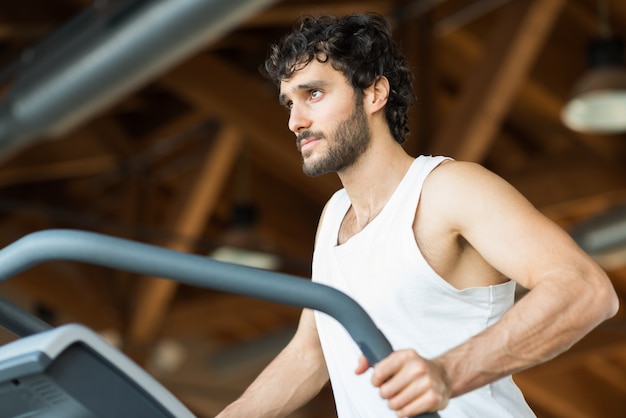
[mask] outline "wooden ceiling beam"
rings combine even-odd
[[[246,326],[247,332],[240,334],[240,340],[249,340],[256,338],[265,333],[269,333],[296,324],[301,310],[297,308],[239,295],[207,293],[207,295],[195,297],[191,300],[185,299],[178,301],[172,305],[171,311],[164,323],[162,336],[173,338],[182,338],[196,335],[200,335],[217,340],[219,336],[229,332],[233,333]],[[203,318],[200,324],[197,318]]]
[[[570,154],[562,156],[558,159],[539,161],[535,164],[531,164],[527,169],[514,175],[508,175],[507,180],[537,207],[542,208],[556,207],[560,204],[560,208],[562,215],[565,206],[562,202],[581,202],[588,199],[592,201],[597,194],[601,199],[608,194],[615,193],[620,194],[620,190],[626,189],[626,171],[622,168],[608,167],[601,162],[592,160],[588,161],[584,160],[584,156],[575,157]],[[579,210],[573,206],[572,210]]]
[[[615,409],[617,405],[624,405],[623,399],[626,394],[622,364],[626,361],[623,342],[611,344],[611,340],[601,338],[596,341],[595,337],[587,336],[584,340],[568,352],[548,362],[517,374],[513,377],[529,403],[537,412],[542,411],[548,416],[582,418],[593,416],[615,416],[610,413],[623,410],[622,408]]]
[[[198,112],[190,111],[156,128],[151,134],[141,138],[131,138],[127,133],[123,132],[111,118],[102,118],[89,125],[89,130],[94,133],[95,140],[100,143],[109,141],[109,134],[115,135],[115,148],[120,149],[117,165],[110,168],[106,178],[100,177],[81,182],[73,182],[70,187],[74,196],[79,197],[85,201],[102,200],[101,196],[107,192],[111,185],[119,182],[125,185],[128,180],[126,176],[132,176],[149,169],[148,165],[153,161],[143,159],[141,164],[134,163],[132,159],[136,159],[148,148],[160,142],[183,135],[201,124],[206,120],[206,114]],[[140,150],[134,149],[133,141],[150,144]],[[3,173],[0,169],[0,180]],[[152,178],[154,173],[150,173]]]
[[[115,157],[104,153],[103,155],[91,156],[62,161],[55,161],[29,165],[23,165],[15,167],[9,167],[0,171],[0,187],[13,186],[23,184],[68,179],[95,175],[111,169],[117,162]]]
[[[218,135],[214,144],[207,154],[205,160],[189,190],[182,198],[174,219],[168,229],[182,236],[196,236],[197,232],[203,229],[216,206],[223,187],[234,166],[241,149],[242,136],[239,130],[231,125],[226,125]],[[132,354],[141,356],[142,351],[157,337],[177,288],[177,282],[163,278],[151,277],[145,277],[138,287],[137,297],[133,304],[133,314],[130,321],[127,336],[129,350]],[[172,249],[185,252],[192,250],[189,242],[174,241],[165,246]]]
[[[293,257],[307,267],[302,274],[308,275],[317,225],[323,206],[323,202],[317,202],[301,197],[293,193],[286,193],[285,189],[275,180],[269,179],[259,185],[262,189],[254,195],[254,200],[259,206],[259,231],[270,237],[277,250],[286,257]]]
[[[27,149],[0,165],[0,187],[12,186],[29,183],[42,182],[78,178],[96,175],[111,169],[118,163],[118,158],[98,143],[98,131],[86,126],[61,139],[40,142]],[[62,154],[56,151],[63,148]]]
[[[99,331],[104,329],[120,327],[121,318],[116,304],[110,282],[106,276],[98,274],[102,269],[66,262],[50,262],[32,268],[1,284],[0,293],[13,292],[24,293],[33,303],[33,307],[40,304],[51,310],[58,321],[51,324],[55,326],[68,321],[82,323]]]
[[[605,355],[594,355],[588,357],[585,361],[585,366],[590,373],[605,381],[612,387],[622,392],[623,392],[626,397],[626,370],[609,357]],[[623,353],[625,347],[623,346],[620,351],[620,354],[624,357]]]
[[[624,148],[623,141],[610,141],[599,135],[580,134],[566,129],[561,120],[560,115],[564,103],[563,98],[558,96],[538,80],[529,78],[525,81],[516,98],[513,111],[509,115],[510,121],[528,136],[544,143],[546,147],[557,146],[559,137],[566,136],[565,140],[577,141],[595,156],[610,162],[617,162],[624,156]],[[441,72],[446,74],[454,80],[462,80],[467,68],[472,68],[474,63],[478,62],[483,48],[480,41],[468,30],[460,29],[449,35],[438,38],[442,48],[448,51],[441,56]],[[569,5],[570,9],[575,7],[574,3]]]
[[[576,345],[569,351],[550,361],[549,367],[542,365],[538,366],[534,372],[530,369],[529,373],[543,373],[566,374],[576,369],[583,368],[591,369],[598,365],[598,358],[606,360],[620,358],[626,361],[626,339],[614,332],[607,334],[596,338],[595,334],[589,337],[585,337],[586,340]],[[601,367],[598,367],[597,375],[602,375]]]
[[[521,85],[525,80],[532,64],[546,40],[550,30],[565,2],[561,0],[514,0],[507,5],[497,27],[485,49],[487,55],[478,65],[464,90],[458,103],[437,136],[432,147],[432,153],[452,156],[460,160],[475,161],[482,161],[488,150],[503,119],[506,115]]]
[[[566,397],[562,397],[547,389],[542,385],[537,384],[540,380],[536,378],[531,378],[527,379],[524,377],[516,376],[515,381],[521,389],[528,403],[534,408],[539,408],[549,412],[552,417],[584,418],[588,418],[585,412],[581,412],[579,405],[572,403],[570,398]]]
[[[550,205],[540,207],[540,210],[551,219],[559,223],[564,222],[570,222],[573,220],[583,220],[592,216],[603,212],[619,204],[626,202],[626,187],[621,189],[609,190],[605,192],[600,192],[569,200],[563,200]]]

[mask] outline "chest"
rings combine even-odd
[[[337,244],[340,245],[345,244],[348,240],[361,232],[374,220],[381,210],[374,211],[372,214],[366,215],[359,218],[356,214],[354,210],[350,207],[341,222],[337,236]]]

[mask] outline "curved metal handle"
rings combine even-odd
[[[341,323],[361,349],[370,364],[375,364],[393,352],[391,345],[359,304],[347,295],[333,288],[295,276],[222,262],[205,257],[129,240],[86,231],[55,229],[31,233],[0,250],[0,281],[10,278],[29,268],[46,261],[63,260],[83,262],[123,270],[140,274],[167,278],[195,286],[254,297],[288,305],[318,310],[331,316]],[[440,416],[434,412],[418,416],[422,418],[434,418]]]

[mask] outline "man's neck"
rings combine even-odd
[[[408,170],[414,158],[408,155],[399,144],[394,144],[384,147],[376,147],[374,142],[371,147],[363,154],[356,163],[338,174],[340,179],[350,198],[355,217],[361,222],[368,223],[385,205]]]

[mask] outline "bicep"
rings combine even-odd
[[[321,348],[320,344],[313,310],[305,308],[302,311],[299,321],[296,333],[294,337],[296,339],[302,344],[310,347],[308,348],[314,349]]]
[[[285,350],[289,350],[294,360],[302,363],[313,369],[317,369],[321,378],[326,380],[328,379],[325,362],[318,334],[313,310],[309,309],[303,309],[298,325],[297,329],[292,339],[287,346]]]

